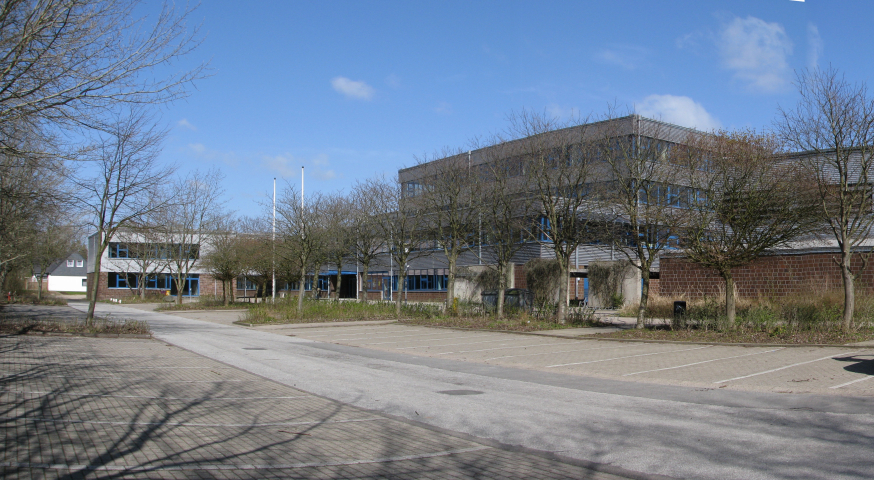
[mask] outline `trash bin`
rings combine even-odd
[[[673,304],[673,309],[674,317],[681,317],[685,315],[687,309],[687,305],[685,301],[675,301]]]
[[[483,291],[481,294],[483,306],[488,311],[496,309],[497,303],[498,291]]]
[[[526,289],[517,289],[507,289],[505,292],[505,307],[515,308],[519,309],[530,310],[533,305],[533,292]]]

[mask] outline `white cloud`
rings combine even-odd
[[[566,107],[553,103],[548,105],[545,109],[546,113],[551,117],[561,120],[567,120],[575,118],[579,116],[579,110],[574,107]]]
[[[268,155],[262,156],[262,166],[267,169],[276,173],[278,177],[289,178],[298,178],[300,174],[300,166],[306,167],[305,174],[307,178],[314,178],[318,180],[325,181],[333,179],[337,177],[336,172],[332,169],[326,168],[329,164],[329,157],[325,154],[320,154],[310,159],[306,159],[294,156],[290,154],[283,154],[272,156]]]
[[[363,81],[354,81],[346,77],[338,76],[331,80],[332,87],[338,92],[350,98],[365,100],[369,100],[373,97],[375,90]]]
[[[719,128],[721,124],[718,120],[706,111],[702,105],[685,96],[663,95],[650,95],[640,103],[635,105],[635,110],[638,114],[678,125],[707,131]]]
[[[187,144],[188,153],[201,160],[209,162],[221,162],[229,166],[234,167],[238,165],[240,159],[235,152],[224,152],[212,150],[200,143]]]
[[[595,54],[595,59],[605,63],[615,65],[628,70],[633,70],[637,68],[644,62],[647,55],[647,50],[642,47],[627,45],[616,45],[601,50]]]
[[[434,111],[440,114],[448,115],[452,113],[453,111],[452,105],[449,103],[444,101],[440,101],[434,109]]]
[[[789,70],[786,57],[792,54],[793,44],[786,34],[783,26],[777,23],[768,23],[758,18],[749,16],[744,19],[737,17],[725,24],[717,39],[717,45],[725,68],[734,71],[735,78],[745,83],[752,89],[762,91],[773,91],[781,89],[788,83],[786,77]]]
[[[177,122],[177,126],[190,130],[195,131],[198,129],[186,119],[184,118]]]
[[[396,74],[392,73],[386,77],[385,82],[389,87],[397,89],[397,88],[401,87],[401,81],[400,79]]]
[[[824,47],[823,42],[819,34],[818,29],[813,23],[808,23],[807,29],[808,51],[808,67],[815,68],[818,66],[819,57],[822,55]]]

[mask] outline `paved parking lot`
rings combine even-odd
[[[710,388],[723,388],[779,392],[860,395],[874,395],[874,347],[750,347],[685,344],[666,344],[559,338],[491,332],[463,331],[391,324],[340,327],[272,329],[272,332],[325,342],[417,355],[586,376]]]
[[[0,467],[1,478],[442,478],[627,478],[625,472],[480,440],[342,404],[274,382],[156,340],[0,336],[0,400],[3,446]],[[379,337],[366,337],[381,330],[343,330],[347,335],[357,333],[374,341],[407,331],[393,326]]]

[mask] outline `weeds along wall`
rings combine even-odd
[[[781,297],[814,293],[820,293],[842,289],[840,270],[836,262],[838,253],[808,252],[779,252],[774,254],[761,257],[750,264],[732,271],[739,297]],[[668,255],[660,257],[659,295],[666,297],[698,298],[718,296],[724,293],[724,281],[714,270],[705,268],[680,256]],[[869,264],[858,276],[856,282],[857,291],[870,294],[874,293],[874,265]],[[862,267],[862,261],[859,255],[853,255],[853,271],[859,271]]]

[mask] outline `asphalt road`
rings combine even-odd
[[[357,406],[508,444],[541,450],[639,472],[683,478],[805,478],[818,479],[871,478],[874,474],[874,398],[867,396],[834,396],[783,394],[663,385],[531,370],[326,343],[117,306],[101,304],[98,312],[149,322],[157,339],[305,391]]]

